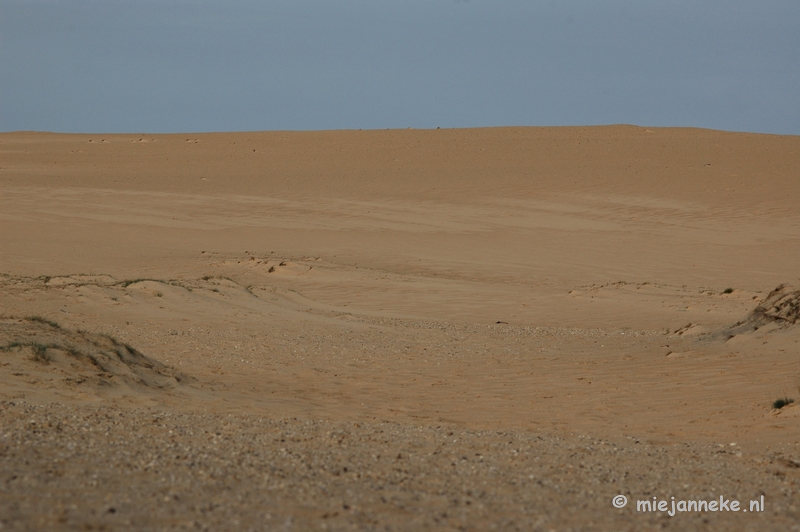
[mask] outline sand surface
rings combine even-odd
[[[800,137],[624,126],[572,128],[520,128],[148,135],[0,133],[0,529],[415,530],[763,530],[800,528],[800,405],[772,409],[775,399],[800,397]],[[636,512],[636,499],[711,499],[720,495],[747,502],[765,496],[765,512],[692,512],[676,515]],[[617,493],[632,501],[622,510],[611,507]]]

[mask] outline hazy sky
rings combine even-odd
[[[41,130],[75,132],[157,132],[310,129],[471,127],[513,125],[572,125],[626,123],[657,126],[689,126],[800,135],[800,0],[705,0],[701,1],[597,0],[297,0],[275,1],[82,0],[18,1],[0,0],[0,130]]]

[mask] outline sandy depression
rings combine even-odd
[[[128,135],[84,135],[17,132],[0,134],[0,525],[1,530],[788,530],[800,524],[800,405],[773,409],[775,399],[800,397],[800,137],[625,126],[591,127]],[[764,495],[764,512],[637,512],[636,499],[738,499],[745,506]],[[621,510],[610,503],[620,493],[630,500]]]

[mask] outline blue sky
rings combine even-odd
[[[161,1],[143,0],[0,1],[0,129],[78,132],[153,132],[471,127],[521,125],[584,125],[622,123],[655,126],[683,126],[800,135],[800,2],[793,0],[622,1],[421,0]]]

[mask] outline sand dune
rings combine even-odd
[[[23,319],[7,318],[0,320],[0,350],[4,353],[2,370],[5,393],[21,395],[24,399],[41,401],[47,399],[52,401],[100,399],[124,396],[147,395],[155,389],[161,391],[191,382],[191,378],[174,371],[155,360],[150,359],[132,347],[109,336],[98,335],[82,331],[68,331],[51,321],[36,317]]]
[[[0,346],[0,397],[7,441],[3,475],[27,481],[8,486],[0,524],[12,528],[60,527],[264,529],[489,529],[726,529],[760,530],[796,523],[800,406],[773,409],[773,400],[800,397],[797,265],[800,261],[800,138],[701,130],[613,127],[135,135],[0,134]],[[667,519],[611,507],[611,497],[698,497],[726,490],[744,500],[765,494],[772,510],[759,515],[699,513]],[[136,437],[131,453],[152,444],[154,467],[137,470],[111,443],[155,417],[159,428]],[[57,482],[47,468],[76,441],[91,442],[102,464],[61,467]],[[91,429],[59,438],[24,428],[28,416],[57,425],[80,417]],[[227,443],[252,461],[227,459],[208,443],[232,428],[248,437],[234,437]],[[421,458],[408,468],[368,458],[410,453]],[[459,433],[446,462],[426,442],[444,440]],[[279,432],[293,433],[298,453],[289,459]],[[88,467],[115,489],[106,492],[82,473]],[[326,439],[338,430],[352,435],[352,448]],[[81,501],[59,491],[80,477]],[[211,476],[200,475],[200,455],[215,457]],[[29,502],[32,493],[46,493],[50,511]],[[497,450],[507,434],[517,454]],[[31,444],[44,450],[23,467]],[[127,486],[116,471],[139,471]],[[179,436],[182,450],[172,457],[165,452]],[[522,455],[526,476],[517,478],[515,461]],[[280,469],[280,483],[257,475]],[[362,476],[342,477],[346,462]]]

